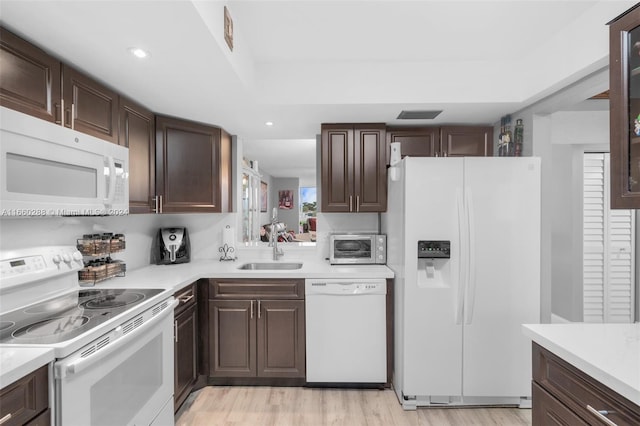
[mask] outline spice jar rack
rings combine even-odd
[[[124,250],[126,246],[125,238],[123,234],[104,233],[102,234],[85,234],[82,238],[77,240],[77,248],[83,256],[89,256],[93,257],[100,256],[108,256],[113,253],[119,252]]]
[[[101,281],[115,277],[125,277],[126,265],[122,260],[115,260],[111,258],[111,254],[123,251],[126,246],[125,238],[123,234],[104,233],[102,234],[85,234],[81,239],[77,239],[77,248],[85,258],[84,268],[78,272],[80,286],[92,286]]]

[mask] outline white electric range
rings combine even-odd
[[[53,349],[55,360],[50,369],[50,395],[52,410],[52,425],[127,425],[131,424],[160,425],[173,424],[173,309],[176,303],[171,294],[161,289],[108,289],[108,281],[89,288],[79,287],[77,271],[83,267],[83,256],[72,246],[49,246],[0,253],[0,351],[16,347],[40,347]]]

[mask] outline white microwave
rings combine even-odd
[[[128,214],[129,205],[128,170],[129,153],[127,148],[0,106],[0,217],[74,216],[117,215]]]

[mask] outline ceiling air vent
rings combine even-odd
[[[397,119],[433,119],[439,115],[443,110],[412,110],[408,111],[404,110],[398,115]]]

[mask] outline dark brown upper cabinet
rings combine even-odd
[[[402,157],[408,156],[417,157],[433,157],[437,155],[440,150],[440,140],[439,127],[388,127],[386,131],[387,147],[387,158],[389,163],[390,155],[390,143],[400,143]]]
[[[44,51],[3,28],[0,29],[0,104],[7,107],[48,121],[53,122],[114,143],[118,143],[118,117],[119,97],[117,93],[87,76],[64,64]]]
[[[446,126],[440,128],[440,156],[462,157],[465,156],[493,156],[493,128],[482,126]]]
[[[157,213],[216,212],[227,212],[230,206],[230,195],[231,170],[230,161],[231,141],[229,135],[217,127],[165,116],[156,116],[156,191]]]
[[[120,135],[118,140],[120,144],[129,148],[129,213],[152,213],[155,206],[153,198],[156,194],[155,185],[155,117],[152,112],[128,99],[120,97],[120,108],[119,129]]]
[[[387,162],[385,128],[385,124],[322,124],[321,169],[321,199],[321,212],[381,212],[386,211],[386,167]]]
[[[399,142],[401,147],[401,156],[424,157],[453,156],[493,156],[493,127],[483,126],[451,126],[435,127],[387,127],[387,164],[390,160],[390,143]]]
[[[118,129],[119,94],[114,91],[67,65],[63,65],[62,69],[63,113],[63,124],[67,127],[118,144]]]
[[[61,65],[60,61],[26,41],[3,28],[0,29],[0,105],[52,122],[61,123]]]
[[[611,207],[623,209],[640,209],[640,6],[638,4],[609,23],[610,37],[610,114]]]

